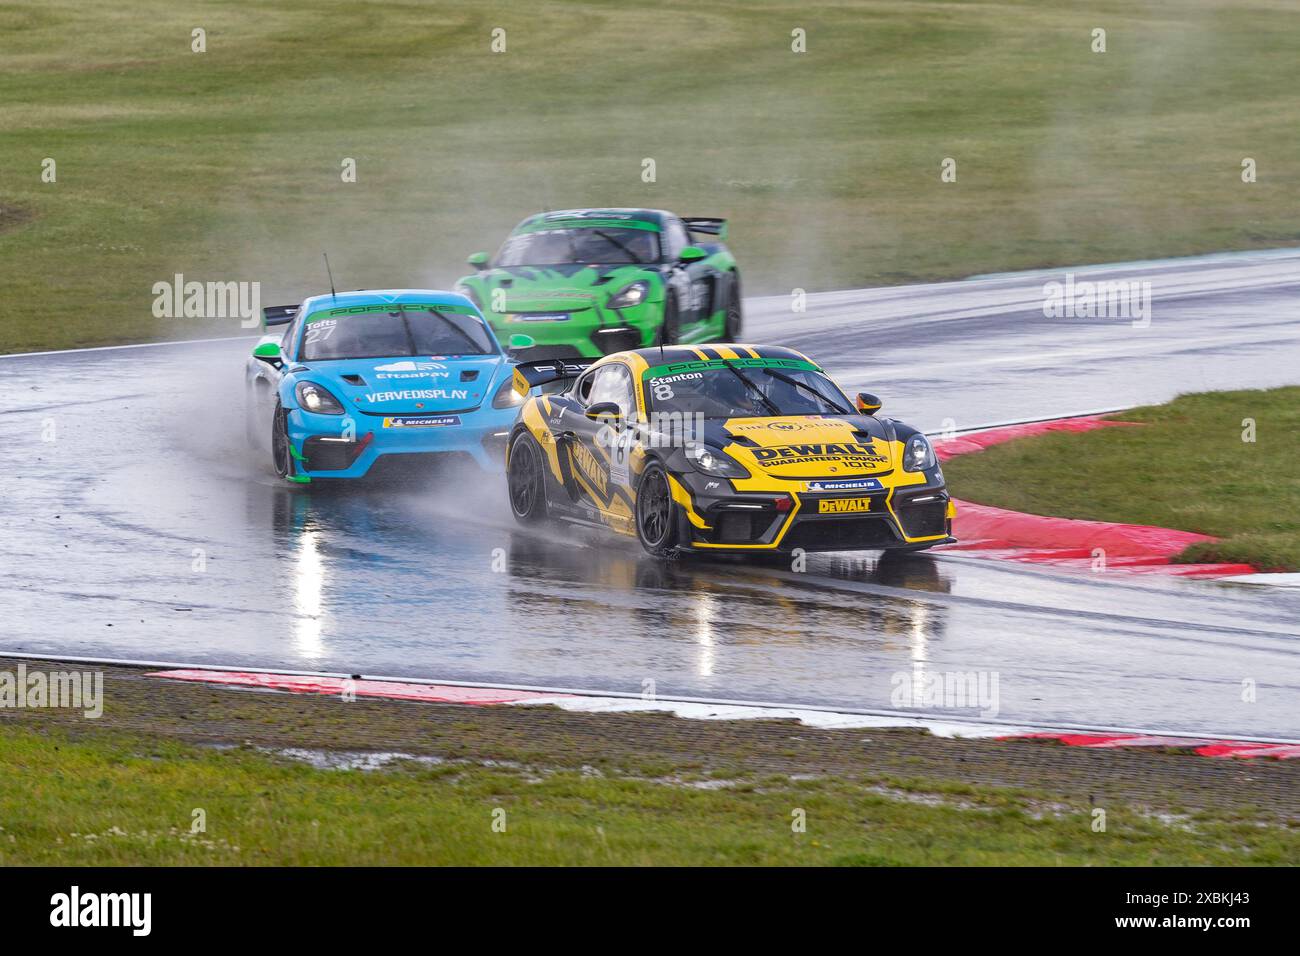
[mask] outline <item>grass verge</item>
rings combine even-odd
[[[182,273],[189,281],[262,281],[265,305],[323,290],[322,250],[328,250],[341,288],[451,284],[472,250],[496,248],[508,227],[541,207],[643,205],[732,218],[732,238],[750,293],[853,287],[1017,269],[1297,244],[1300,232],[1291,200],[1300,170],[1292,133],[1300,119],[1300,36],[1291,10],[1267,0],[1158,0],[1150,3],[990,2],[750,2],[618,4],[588,0],[412,3],[407,0],[299,0],[97,3],[92,0],[15,0],[0,7],[0,286],[6,293],[0,352],[240,332],[152,316],[153,284]],[[1258,182],[1242,182],[1243,159],[1256,161]],[[806,31],[807,53],[792,52],[793,30]],[[957,181],[941,181],[941,163],[956,160]],[[1093,52],[1096,28],[1107,30],[1106,52]],[[492,53],[494,30],[505,30],[505,52]],[[343,181],[344,160],[356,160],[356,182]],[[643,180],[644,160],[655,160],[654,182]],[[204,52],[193,51],[196,29],[205,30]]]
[[[1218,542],[1193,545],[1175,558],[1180,562],[1242,562],[1270,571],[1300,571],[1300,477],[1295,470],[1300,430],[1300,386],[1275,389],[1203,393],[1181,396],[1171,403],[1125,411],[1111,418],[1144,423],[1141,428],[1109,428],[1080,434],[1052,433],[1020,440],[956,458],[945,464],[945,474],[955,494],[970,501],[1036,514],[1167,527],[1215,536]]]
[[[1293,859],[1300,848],[1300,811],[1294,799],[1300,768],[1289,763],[1216,761],[1175,753],[1088,752],[1039,743],[942,740],[911,731],[817,730],[786,722],[698,722],[656,715],[586,715],[541,708],[473,708],[246,692],[148,680],[130,669],[106,668],[104,717],[94,722],[62,710],[0,710],[0,863],[21,864],[1276,864]],[[323,769],[283,755],[303,747],[316,752],[399,752],[406,757],[375,769]],[[1093,831],[1096,809],[1106,811],[1106,831]],[[206,829],[193,832],[198,809]]]

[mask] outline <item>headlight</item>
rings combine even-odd
[[[607,302],[607,307],[613,309],[622,309],[636,306],[644,302],[648,294],[649,283],[643,280],[639,280],[624,287]]]
[[[724,452],[703,444],[687,444],[684,449],[688,458],[699,471],[712,476],[734,478],[745,478],[750,476],[746,469]]]
[[[933,447],[924,434],[915,434],[908,439],[905,446],[903,466],[905,471],[918,472],[934,467],[937,461]]]
[[[322,414],[342,414],[344,409],[340,402],[328,391],[321,386],[311,382],[301,382],[296,385],[296,396],[301,407],[310,412]]]
[[[495,393],[492,403],[493,408],[502,408],[517,407],[523,403],[524,397],[515,390],[512,378],[507,377]]]

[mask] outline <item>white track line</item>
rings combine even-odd
[[[1264,585],[1278,587],[1285,587],[1300,588],[1300,573],[1276,573],[1260,572],[1262,573],[1232,576],[1216,579],[1221,582],[1255,585]]]
[[[609,701],[612,711],[614,701],[626,702],[637,710],[674,709],[680,705],[702,705],[708,709],[730,708],[767,719],[776,719],[794,712],[831,717],[863,717],[905,721],[916,727],[922,722],[943,727],[968,727],[976,731],[997,731],[995,735],[1030,732],[1073,732],[1204,739],[1216,739],[1277,744],[1300,744],[1300,739],[1242,735],[1238,733],[1217,734],[1204,731],[1151,730],[1138,728],[1073,724],[1004,723],[990,718],[973,717],[954,719],[951,715],[758,701],[672,696],[646,701],[637,693],[544,686],[372,675],[257,667],[42,654],[34,651],[14,652],[0,650],[0,659],[46,660],[64,663],[80,663],[155,669],[182,669],[341,679],[359,679],[385,682],[535,692]],[[734,717],[735,713],[723,715],[723,719]],[[556,702],[547,700],[538,703],[550,704]]]
[[[15,359],[35,357],[147,348],[172,347],[244,340],[259,338],[260,334],[197,339],[152,342],[58,350],[5,353],[0,354],[0,359]]]
[[[964,435],[1006,427],[1091,417],[1102,415],[1115,414],[1128,410],[1128,406],[1095,410],[1043,417],[1013,420],[967,427],[949,432],[931,432],[926,434],[931,436]]]

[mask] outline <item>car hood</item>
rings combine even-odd
[[[770,417],[736,418],[709,424],[705,439],[722,448],[754,474],[793,479],[877,476],[889,473],[897,466],[889,435],[882,423],[868,416],[774,416]]]
[[[384,414],[465,411],[476,408],[489,398],[497,372],[505,360],[499,355],[484,356],[426,356],[337,360],[311,362],[298,377],[307,380],[320,380],[348,407],[364,412]]]
[[[600,265],[525,266],[492,269],[480,275],[488,296],[484,307],[491,307],[497,290],[504,294],[504,308],[497,310],[509,313],[579,311],[604,302],[632,281],[658,279],[657,269],[652,265],[622,264]],[[659,285],[658,281],[651,281],[651,299]]]

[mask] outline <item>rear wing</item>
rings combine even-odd
[[[268,327],[289,324],[296,316],[299,310],[299,305],[288,305],[284,306],[271,306],[262,308],[264,326]]]
[[[727,241],[727,220],[721,218],[699,217],[683,217],[683,221],[690,232],[705,235],[717,236],[720,241]]]
[[[522,363],[514,367],[513,376],[513,388],[522,396],[526,396],[532,388],[575,378],[596,362],[599,358],[587,359],[553,359]]]

